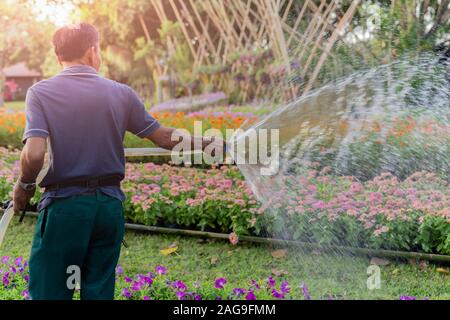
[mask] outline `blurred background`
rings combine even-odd
[[[352,73],[357,70],[389,62],[407,53],[419,53],[423,51],[444,51],[449,47],[450,31],[450,9],[448,0],[388,0],[346,1],[324,0],[217,0],[211,1],[183,0],[3,0],[0,5],[0,102],[23,100],[27,90],[35,81],[55,75],[60,69],[52,51],[51,36],[58,27],[81,21],[93,23],[100,31],[104,62],[102,73],[106,76],[135,88],[150,106],[158,105],[155,110],[178,109],[197,109],[216,104],[252,104],[259,107],[289,101],[322,84]]]

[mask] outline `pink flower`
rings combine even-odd
[[[378,236],[389,231],[389,227],[385,226],[384,226],[380,228],[375,230],[374,233],[375,236]]]
[[[325,175],[331,172],[332,170],[332,168],[328,166],[327,166],[323,168],[320,172],[321,175]]]
[[[377,204],[381,202],[383,198],[383,195],[381,193],[377,192],[373,192],[369,193],[368,201]]]
[[[359,183],[357,182],[355,182],[351,184],[350,188],[350,192],[354,193],[358,193],[362,191],[363,190],[363,186]]]
[[[322,202],[321,200],[319,201],[318,201],[312,204],[312,207],[317,210],[324,210],[326,207],[326,205],[323,200]]]
[[[131,198],[131,202],[136,205],[140,203],[141,200],[140,196],[136,195],[135,195]]]
[[[231,232],[229,236],[229,240],[232,245],[237,245],[239,241],[238,235],[234,232]]]

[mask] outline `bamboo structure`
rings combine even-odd
[[[330,56],[333,47],[351,21],[360,0],[341,1],[337,0],[223,0],[167,0],[163,6],[163,0],[149,0],[152,5],[161,24],[168,19],[177,22],[188,45],[194,61],[193,67],[216,65],[227,65],[234,53],[253,52],[259,49],[270,49],[275,61],[282,65],[288,76],[292,71],[292,61],[299,61],[301,65],[296,75],[304,82],[299,86],[294,88],[288,81],[281,85],[295,96],[306,93],[313,87],[325,62]],[[168,50],[173,50],[177,44],[175,39],[168,38],[167,43]],[[347,9],[342,3],[350,4]]]

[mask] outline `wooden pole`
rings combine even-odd
[[[318,62],[312,75],[302,95],[308,94],[318,77],[320,71],[337,39],[339,35],[342,31],[348,22],[350,21],[354,14],[358,5],[360,4],[360,0],[353,0],[352,4],[344,15],[341,19],[338,25],[333,33],[330,38],[324,51],[320,57]]]

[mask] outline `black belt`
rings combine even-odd
[[[66,181],[56,184],[45,186],[45,191],[53,191],[65,188],[72,187],[82,187],[92,189],[96,189],[100,187],[108,187],[112,186],[121,187],[121,182],[124,178],[121,176],[115,175],[113,176],[107,176],[90,179],[77,179]]]

